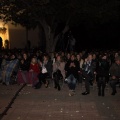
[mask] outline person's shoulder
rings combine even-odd
[[[82,57],[81,59],[82,63],[84,60]]]
[[[92,61],[90,62],[94,64],[98,62],[96,60],[92,60]]]
[[[71,61],[69,58],[66,62],[66,63],[70,63]]]
[[[47,61],[49,62],[48,63],[52,64],[53,63],[51,59]]]
[[[79,64],[79,61],[78,60],[74,60],[75,63]]]
[[[110,68],[117,66],[117,64],[115,62],[111,64]]]
[[[60,63],[63,65],[65,65],[65,62],[63,61]]]

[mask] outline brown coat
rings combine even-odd
[[[56,72],[57,68],[58,69],[60,70],[62,75],[63,75],[63,78],[65,78],[65,72],[64,68],[65,66],[65,62],[60,62],[59,65],[56,61],[54,64],[53,62],[53,73]]]

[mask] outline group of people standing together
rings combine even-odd
[[[58,91],[62,90],[59,84],[59,80],[63,78],[64,82],[68,84],[69,92],[69,96],[71,96],[75,95],[76,84],[79,82],[80,83],[85,82],[85,90],[82,94],[82,95],[86,95],[90,94],[90,85],[93,85],[93,83],[96,80],[98,88],[98,96],[105,96],[105,91],[106,83],[110,83],[111,89],[112,87],[112,91],[111,95],[115,95],[117,93],[116,86],[120,81],[120,55],[115,53],[111,55],[105,52],[100,53],[96,52],[82,53],[83,52],[77,53],[66,53],[62,52],[58,53],[55,53],[51,55],[45,54],[41,54],[38,51],[31,55],[25,52],[21,54],[20,53],[15,55],[14,56],[14,60],[16,59],[18,60],[17,67],[17,78],[16,80],[18,84],[26,84],[36,89],[41,88],[42,84],[47,88],[49,85],[48,77],[54,80],[54,88],[59,90]],[[2,66],[1,73],[5,72],[7,64],[8,58],[9,57],[5,54],[3,58],[4,64],[6,60],[6,66]],[[10,79],[6,81],[5,79],[1,82],[8,85]],[[3,64],[3,62],[1,62],[1,67]],[[10,73],[12,74],[13,69]],[[12,61],[13,59],[12,59],[8,61]],[[13,54],[10,55],[13,56]]]

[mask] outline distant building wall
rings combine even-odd
[[[26,37],[27,33],[26,35],[26,29],[23,27],[19,25],[18,26],[14,26],[9,24],[8,27],[9,25],[9,33],[10,43],[10,47],[11,49],[15,47],[18,48],[25,48],[27,45],[27,35]],[[36,47],[40,46],[39,45],[39,41],[40,41],[38,29],[37,28],[34,30],[29,30],[28,33],[28,40],[29,40],[31,44],[31,48]]]
[[[0,38],[1,36],[3,40],[3,44],[5,40],[8,39],[10,44],[11,45],[9,45],[11,49],[16,48],[25,48],[27,46],[27,42],[26,29],[23,27],[19,25],[16,26],[11,24],[12,23],[7,23],[9,24],[5,25],[7,29],[7,30],[6,34],[2,35],[4,34],[0,34]],[[28,33],[28,40],[30,41],[31,45],[31,47],[39,47],[40,45],[39,46],[40,42],[40,37],[39,33],[40,35],[38,28],[34,29],[36,30],[29,30]],[[1,21],[0,22],[0,27],[2,27],[4,23]],[[2,45],[5,46],[5,44]]]
[[[8,25],[9,29],[9,33],[10,47],[11,49],[16,48],[24,48],[26,44],[26,33],[25,28],[24,28],[20,26],[16,26],[12,25],[9,23]]]
[[[39,47],[40,45],[40,38],[39,33],[40,35],[38,28],[34,29],[36,30],[29,30],[28,33],[28,40],[30,40],[31,44],[32,49],[34,47]]]

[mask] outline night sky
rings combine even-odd
[[[91,23],[93,24],[88,23],[84,24],[85,23],[81,23],[77,26],[74,26],[70,28],[70,30],[72,34],[76,40],[75,51],[78,51],[86,49],[106,49],[104,50],[113,49],[120,49],[120,22],[116,22],[118,21],[114,22],[109,22],[102,24],[97,24]],[[67,43],[67,37],[69,32],[67,32],[65,36],[64,42],[65,44],[66,42],[65,47]],[[62,44],[60,43],[59,42],[57,48]]]
[[[94,25],[89,27],[89,26],[82,25],[82,24],[77,27],[72,28],[72,32],[77,42],[76,43],[76,50],[82,49],[86,48],[90,49],[94,48],[99,49],[116,49],[120,48],[120,23],[116,22],[118,23],[110,23]]]

